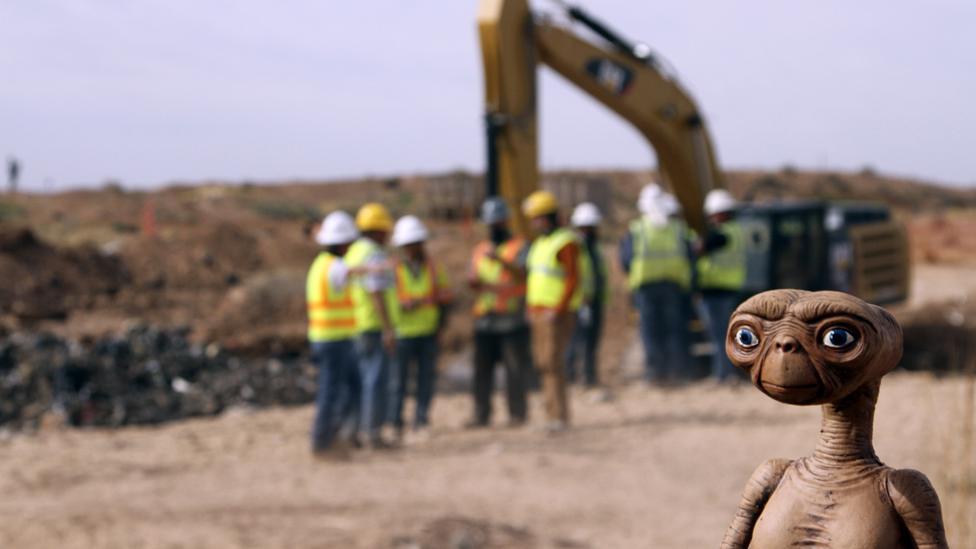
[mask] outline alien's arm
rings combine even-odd
[[[791,461],[784,459],[773,459],[765,462],[755,470],[746,485],[735,516],[726,533],[721,545],[721,549],[746,549],[750,542],[755,524],[768,500],[778,485]]]
[[[947,549],[948,545],[943,524],[940,499],[924,473],[910,469],[891,470],[887,480],[887,490],[896,511],[904,522],[918,549]]]

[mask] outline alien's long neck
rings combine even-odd
[[[858,469],[868,466],[880,464],[873,447],[873,426],[874,412],[880,387],[880,379],[867,383],[845,398],[836,402],[824,404],[822,408],[822,422],[819,441],[812,457],[812,465],[822,469],[826,472],[842,468],[854,467]]]

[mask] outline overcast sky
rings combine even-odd
[[[158,185],[169,181],[322,178],[483,167],[482,85],[473,0],[0,0],[0,155],[22,158],[26,186],[38,190],[97,184],[111,178],[130,186]],[[667,1],[587,0],[582,5],[625,34],[644,41],[673,64],[708,116],[723,167],[799,167],[856,169],[869,164],[886,173],[917,176],[955,184],[976,185],[976,3],[971,0],[736,0],[671,0]],[[654,155],[633,129],[546,69],[541,78],[541,156],[544,167],[649,167]],[[551,3],[536,0],[535,8],[551,9]]]

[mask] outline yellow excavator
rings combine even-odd
[[[646,44],[629,40],[580,7],[555,0],[563,19],[531,10],[528,0],[480,0],[477,18],[484,68],[485,102],[484,116],[487,139],[486,196],[501,196],[514,206],[539,187],[536,66],[546,65],[634,126],[647,140],[657,154],[659,174],[681,204],[687,223],[702,235],[706,229],[703,201],[708,191],[725,186],[707,125],[699,108],[668,67]],[[738,214],[747,235],[748,266],[747,289],[756,292],[779,287],[843,290],[877,303],[896,303],[908,297],[909,261],[905,232],[883,205],[813,201],[749,206]],[[525,221],[518,216],[515,228],[525,233]],[[573,27],[583,27],[591,36],[580,36]]]

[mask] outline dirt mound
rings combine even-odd
[[[264,263],[258,251],[258,240],[241,226],[228,223],[219,223],[199,230],[164,238],[142,238],[129,241],[122,251],[122,256],[132,272],[135,284],[147,288],[187,289],[224,288],[238,283],[242,277],[261,268]]]
[[[976,258],[976,217],[968,215],[936,213],[929,215],[921,215],[911,218],[908,223],[912,254],[914,261],[932,264],[964,264]]]
[[[778,172],[731,172],[726,174],[729,187],[733,193],[749,201],[765,201],[800,198],[881,202],[897,210],[908,212],[933,211],[976,207],[976,194],[973,190],[945,187],[907,178],[883,177],[869,170],[853,173],[829,172],[805,172],[787,168]]]
[[[0,230],[0,280],[5,281],[0,287],[0,308],[19,321],[29,321],[45,319],[63,319],[73,310],[88,309],[106,304],[119,290],[130,282],[129,272],[117,256],[103,254],[92,246],[65,248],[54,247],[40,240],[29,228]]]
[[[305,272],[296,270],[280,270],[259,273],[248,278],[240,285],[228,291],[213,315],[200,332],[201,337],[219,341],[230,350],[240,353],[257,354],[270,350],[276,354],[289,353],[300,353],[306,349],[305,296]]]
[[[966,299],[927,305],[901,314],[899,318],[904,334],[904,352],[902,362],[902,367],[909,370],[925,370],[943,373],[952,372],[976,373],[976,302],[972,299]]]

